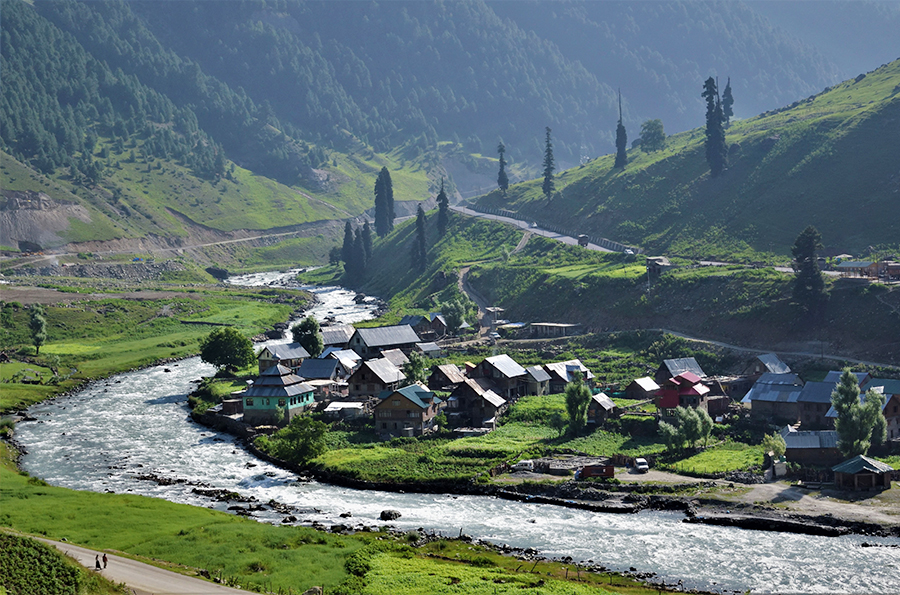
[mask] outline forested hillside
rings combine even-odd
[[[900,151],[900,59],[784,108],[732,123],[727,130],[728,166],[718,178],[712,177],[705,156],[703,131],[697,130],[669,137],[663,150],[629,149],[627,167],[615,169],[612,154],[556,176],[557,192],[549,203],[542,193],[540,180],[512,186],[506,194],[495,191],[481,198],[481,206],[518,211],[520,218],[551,222],[579,233],[590,233],[643,247],[648,251],[697,258],[787,261],[794,238],[809,224],[819,228],[828,254],[859,254],[889,253],[900,248],[900,219],[890,216],[900,196],[900,172],[897,168]]]

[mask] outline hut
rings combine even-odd
[[[859,454],[858,456],[833,467],[832,470],[835,475],[835,483],[838,488],[855,490],[878,489],[890,489],[893,468],[886,464]]]

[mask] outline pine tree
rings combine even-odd
[[[383,167],[379,174],[375,184],[374,192],[375,196],[375,230],[378,236],[382,237],[388,233],[393,229],[394,209],[392,184],[389,172],[386,167]]]
[[[499,161],[498,184],[499,189],[505,194],[508,189],[509,183],[508,177],[505,169],[507,164],[505,157],[505,146],[501,141],[498,146]]]
[[[815,227],[809,225],[797,238],[791,249],[794,260],[794,266],[796,273],[793,280],[793,300],[803,311],[815,315],[819,314],[822,307],[828,299],[824,278],[818,266],[816,252],[822,249],[821,236]]]
[[[619,90],[619,118],[616,133],[616,148],[617,150],[615,159],[614,168],[620,168],[624,169],[627,164],[627,135],[626,130],[623,124],[622,116],[621,93]]]
[[[412,261],[413,269],[420,272],[425,270],[427,263],[426,217],[420,202],[417,208],[416,229],[412,250]]]
[[[384,176],[384,180],[387,200],[389,219],[389,230],[394,230],[394,221],[396,217],[394,201],[394,196],[391,177],[389,171],[385,166],[382,170]]]
[[[352,227],[350,222],[348,220],[345,224],[344,236],[341,251],[341,257],[345,265],[345,270],[349,271],[351,267],[352,254],[354,236]]]
[[[545,151],[543,165],[543,181],[542,190],[549,203],[555,189],[554,182],[554,177],[553,173],[555,168],[551,139],[551,129],[546,127]]]
[[[710,167],[712,177],[716,177],[723,171],[727,164],[727,149],[723,124],[724,116],[716,82],[713,77],[709,77],[705,82],[702,95],[707,101],[706,126],[706,140],[705,145],[707,161]]]
[[[371,228],[367,219],[365,221],[362,230],[362,239],[367,262],[371,259],[374,247],[374,243]]]
[[[865,394],[865,400],[861,402],[858,378],[849,369],[845,369],[831,396],[831,402],[837,413],[835,427],[838,437],[838,448],[844,456],[849,457],[866,454],[873,443],[880,444],[885,438],[886,424],[882,410],[884,403],[883,395],[872,390]]]
[[[440,237],[444,236],[447,230],[449,223],[449,201],[444,188],[444,180],[442,176],[441,183],[441,187],[437,197],[438,211],[437,227]]]
[[[352,262],[351,273],[355,278],[362,278],[365,274],[368,262],[361,230],[358,227],[355,232],[351,262]]]
[[[730,120],[733,116],[733,110],[732,108],[734,101],[729,77],[725,88],[722,95],[722,106],[724,119],[724,123],[726,127],[730,126]]]

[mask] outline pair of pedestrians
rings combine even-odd
[[[101,565],[101,559],[98,553],[95,557],[95,570],[99,571],[106,568],[108,563],[108,559],[106,554],[104,553],[102,557],[102,568]]]

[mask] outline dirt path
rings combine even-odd
[[[249,593],[248,591],[227,587],[200,579],[187,576],[123,557],[108,554],[108,567],[100,571],[106,578],[116,583],[124,583],[134,595],[233,595]],[[70,556],[89,569],[93,569],[95,565],[95,556],[99,555],[102,559],[104,552],[75,546],[71,544],[44,539],[39,539]]]
[[[531,231],[526,231],[525,233],[511,254],[515,254],[521,251],[527,244],[529,240],[533,235]]]

